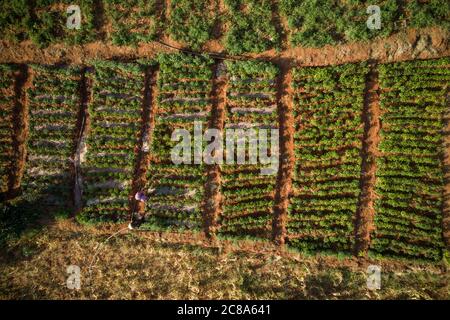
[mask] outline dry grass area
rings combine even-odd
[[[368,262],[361,263],[352,258],[344,258],[321,256],[309,257],[294,252],[280,251],[268,243],[219,241],[213,244],[206,243],[200,235],[180,235],[163,233],[131,232],[125,229],[112,238],[108,237],[122,229],[124,225],[81,226],[70,220],[59,219],[39,230],[29,231],[16,240],[10,240],[0,254],[0,299],[7,299],[313,299],[449,299],[449,276],[444,265],[425,265],[401,263],[386,260],[376,262],[382,266],[382,289],[377,291],[369,291],[366,286],[366,269]],[[67,265],[78,265],[81,269],[81,290],[71,290],[66,287]]]

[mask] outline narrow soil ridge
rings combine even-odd
[[[287,26],[281,14],[280,15],[279,4],[280,6],[279,1],[274,1],[276,2],[272,2],[272,22],[276,30],[280,37],[279,46],[280,50],[285,51],[289,49],[291,49],[291,47],[288,35],[288,31],[289,29],[285,27]]]
[[[370,246],[371,234],[374,228],[374,217],[375,213],[374,204],[375,199],[376,159],[378,155],[378,151],[380,124],[380,102],[378,76],[378,72],[376,63],[371,62],[369,67],[370,69],[366,77],[366,84],[364,96],[364,105],[362,115],[362,119],[364,123],[364,131],[361,154],[362,160],[361,168],[360,187],[361,192],[359,197],[359,201],[355,219],[355,246],[354,251],[356,256],[366,256]]]
[[[29,68],[25,65],[20,65],[15,80],[15,99],[13,111],[13,147],[14,153],[13,160],[13,164],[11,168],[9,184],[9,190],[7,195],[7,199],[11,199],[17,197],[20,193],[20,188],[22,177],[24,172],[26,156],[26,142],[28,135],[28,109],[27,96],[26,92],[30,84],[31,78],[29,75]]]
[[[205,234],[207,238],[214,239],[217,229],[217,218],[221,215],[222,211],[221,176],[220,164],[213,164],[211,165],[206,165],[206,173],[207,177],[204,187],[205,191],[202,214],[203,228]],[[225,115],[226,101],[227,79],[223,62],[220,61],[215,63],[214,68],[214,76],[211,95],[212,101],[212,105],[211,116],[208,127],[218,129],[223,134]]]
[[[442,228],[443,240],[447,250],[450,251],[450,111],[447,111],[444,116],[444,136],[443,140],[444,148],[443,162],[444,168],[444,182],[443,199],[444,197],[443,206]],[[450,88],[448,85],[447,90],[446,100],[447,106],[450,106]]]
[[[97,31],[97,34],[100,39],[99,40],[101,41],[106,39],[106,21],[104,4],[102,0],[94,0],[94,26]]]
[[[164,28],[160,26],[163,25],[162,26],[166,25],[168,20],[166,16],[166,0],[155,0],[155,4],[158,20],[159,18],[160,24],[161,24],[157,31],[156,40],[158,40],[162,39],[164,30]]]
[[[150,150],[155,123],[156,101],[157,67],[150,66],[145,69],[142,114],[142,125],[139,144],[138,143],[136,162],[133,178],[130,199],[130,212],[132,223],[140,224],[145,213],[145,202],[142,202],[135,199],[135,195],[139,190],[148,193],[144,189],[147,183],[147,171],[150,164],[151,157]]]
[[[291,86],[292,76],[292,70],[289,66],[290,62],[279,62],[280,72],[277,80],[278,84],[277,93],[277,107],[280,136],[279,151],[279,166],[273,211],[272,230],[272,239],[278,245],[284,245],[286,236],[286,228],[288,212],[289,198],[292,186],[292,176],[295,163],[294,150],[294,128],[293,105],[293,91]]]
[[[74,185],[73,190],[73,215],[76,216],[82,208],[82,177],[80,169],[81,164],[84,160],[84,155],[86,151],[86,145],[85,141],[87,132],[89,115],[88,110],[88,106],[91,100],[91,87],[92,85],[90,79],[85,75],[89,72],[87,66],[82,70],[80,82],[80,94],[81,98],[80,103],[80,108],[77,121],[77,129],[74,154],[73,158],[72,167],[73,181]]]

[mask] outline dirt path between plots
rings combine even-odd
[[[221,179],[221,175],[220,164],[215,164],[211,165],[206,165],[206,171],[205,196],[203,206],[203,226],[205,234],[209,238],[214,238],[217,228],[217,220],[222,212],[222,208]],[[212,104],[211,116],[208,128],[213,128],[218,129],[223,135],[224,131],[225,111],[226,103],[227,79],[223,62],[217,62],[214,66],[214,75],[211,94]]]
[[[82,186],[83,182],[81,172],[81,165],[84,160],[86,149],[86,135],[89,124],[89,117],[88,106],[92,99],[92,80],[87,76],[88,68],[84,68],[82,71],[82,75],[80,81],[80,94],[81,98],[80,103],[80,107],[76,127],[76,138],[74,146],[74,153],[72,167],[72,172],[74,185],[73,194],[73,202],[74,210],[73,215],[76,215],[82,208]]]
[[[96,31],[97,29],[97,35],[100,39],[104,40],[106,37],[107,32],[106,29],[107,19],[105,15],[105,9],[103,1],[99,0],[94,0],[94,27]]]
[[[130,214],[133,222],[139,223],[141,217],[145,214],[145,202],[142,202],[135,199],[135,195],[138,191],[142,191],[147,194],[146,190],[144,190],[147,184],[147,171],[150,165],[151,153],[150,155],[151,146],[155,124],[155,117],[157,105],[156,103],[157,87],[157,75],[158,71],[156,67],[149,66],[145,72],[142,113],[142,127],[137,151],[137,159],[133,177],[130,199]],[[135,213],[139,215],[134,216]]]
[[[277,80],[277,107],[280,135],[280,143],[279,170],[277,178],[277,184],[274,201],[272,229],[272,237],[275,242],[280,245],[284,244],[286,236],[286,228],[288,212],[289,198],[292,186],[292,176],[294,168],[295,159],[294,154],[294,128],[293,105],[293,92],[291,84],[292,80],[291,70],[287,67],[290,63],[282,63],[285,61],[279,61],[280,73]]]
[[[26,156],[26,142],[28,135],[28,104],[26,91],[27,91],[31,84],[32,78],[30,75],[30,69],[25,65],[21,65],[17,73],[16,74],[14,92],[15,90],[15,104],[13,110],[13,126],[14,130],[13,141],[13,148],[14,152],[12,172],[10,174],[9,191],[7,197],[9,199],[16,197],[20,192],[20,187],[25,168]]]
[[[375,211],[374,204],[375,198],[376,158],[378,155],[378,146],[380,139],[379,133],[380,129],[380,99],[379,92],[378,73],[376,64],[370,64],[370,69],[366,77],[366,84],[364,96],[364,105],[362,113],[362,119],[364,123],[364,134],[362,144],[361,156],[362,160],[361,169],[360,188],[361,192],[355,219],[355,254],[366,256],[370,245],[371,240],[370,236],[374,228],[374,219]]]
[[[372,59],[379,62],[402,61],[416,59],[426,59],[450,56],[450,48],[449,44],[450,32],[439,28],[427,28],[419,30],[411,29],[382,39],[378,39],[368,42],[360,42],[333,46],[329,45],[319,48],[305,48],[301,47],[289,48],[279,52],[274,49],[257,54],[248,54],[233,57],[240,59],[252,59],[289,61],[292,65],[307,66],[321,66],[366,61]],[[153,58],[160,52],[173,52],[177,50],[164,45],[164,43],[180,48],[184,47],[164,34],[162,38],[163,44],[157,42],[143,43],[135,47],[121,47],[99,41],[79,46],[67,46],[63,44],[54,44],[44,49],[39,49],[30,41],[26,41],[16,44],[5,41],[0,41],[0,63],[33,63],[50,64],[63,63],[80,64],[87,63],[93,59],[111,59],[128,60],[140,58]],[[222,42],[213,41],[204,45],[204,53],[220,54],[226,52]]]

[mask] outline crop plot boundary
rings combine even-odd
[[[362,115],[365,124],[362,153],[361,192],[355,222],[355,255],[366,255],[370,245],[370,234],[374,227],[373,222],[375,211],[374,205],[375,195],[374,191],[376,175],[376,159],[378,151],[380,120],[380,112],[379,107],[380,99],[378,91],[379,90],[377,64],[373,62],[369,64],[369,71],[367,75],[364,102],[364,109]]]
[[[379,96],[378,95],[377,64],[372,64],[368,74],[367,73],[363,117],[365,125],[365,140],[363,144],[363,172],[368,172],[369,177],[364,183],[365,177],[361,176],[361,189],[368,191],[362,193],[355,223],[355,254],[366,253],[371,242],[367,237],[373,227],[373,202],[374,196],[373,189],[375,172],[372,166],[373,158],[377,156],[377,143],[379,126],[378,113]],[[273,62],[281,71],[278,81],[277,95],[278,121],[281,125],[281,157],[287,161],[281,160],[275,200],[272,229],[274,242],[282,245],[284,243],[286,223],[285,218],[289,201],[291,177],[293,168],[293,137],[289,129],[293,124],[290,86],[291,79],[290,68],[286,68],[287,63],[279,63]],[[140,133],[140,139],[135,171],[133,175],[133,187],[129,197],[131,201],[129,206],[130,214],[134,212],[135,201],[131,198],[136,191],[140,190],[145,183],[145,174],[139,173],[139,168],[148,167],[150,154],[142,155],[142,149],[145,141],[144,136],[148,136],[149,141],[151,141],[155,118],[157,66],[146,67],[144,82],[143,117],[143,127]],[[220,60],[216,60],[214,65],[213,90],[210,95],[213,99],[213,115],[210,120],[210,124],[217,127],[223,126],[223,119],[221,113],[225,103],[227,87],[226,79],[219,75]],[[22,136],[26,130],[27,99],[25,93],[28,84],[32,78],[32,72],[28,75],[27,66],[22,66],[16,82],[16,117],[24,119],[24,123],[18,129]],[[84,134],[82,119],[87,119],[86,108],[90,101],[88,84],[86,78],[82,75],[80,85],[81,104],[77,128],[79,136],[74,158],[79,157],[80,143]],[[215,235],[215,220],[220,209],[221,193],[215,192],[205,196],[204,201],[214,199],[214,209],[203,217],[205,234]],[[443,226],[443,237],[448,247],[448,213],[444,207]],[[212,167],[208,176],[208,183],[220,180],[220,173],[217,167]],[[14,146],[19,150],[18,154],[24,154],[19,142]],[[366,207],[367,202],[368,213],[361,213],[361,207]],[[448,143],[444,143],[447,153],[449,148]],[[84,67],[82,73],[87,73],[88,67]],[[142,213],[143,208],[138,208],[137,212]],[[448,177],[446,183],[448,187]]]

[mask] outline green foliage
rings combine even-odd
[[[323,1],[315,0],[298,1],[294,0],[282,0],[280,3],[280,13],[286,17],[290,31],[290,40],[293,46],[321,47],[328,44],[332,45],[348,41],[355,41],[368,40],[378,36],[389,36],[394,30],[394,23],[400,19],[398,8],[398,0],[386,0],[376,4],[380,6],[381,12],[382,26],[381,30],[370,30],[366,25],[366,21],[369,16],[366,12],[367,7],[372,4],[370,1],[349,1],[345,2],[336,0],[327,0]]]
[[[28,89],[29,109],[29,132],[27,144],[27,163],[22,183],[23,197],[28,198],[38,198],[40,203],[44,206],[46,205],[54,209],[70,207],[71,191],[72,186],[70,182],[70,160],[75,146],[76,126],[80,103],[79,88],[81,79],[79,67],[61,67],[30,65],[34,73],[32,87]]]
[[[225,45],[228,51],[232,54],[241,54],[245,52],[260,52],[274,48],[280,48],[280,35],[276,28],[272,17],[274,8],[272,1],[264,0],[260,1],[252,0],[224,0],[229,12],[229,29],[225,37]]]
[[[412,26],[416,28],[421,28],[430,26],[434,26],[438,25],[450,30],[450,2],[446,1],[436,0],[430,0],[425,2],[416,0],[410,0],[407,5],[406,8],[409,13],[410,21]]]
[[[442,258],[442,214],[441,210],[443,202],[442,193],[443,188],[442,141],[443,117],[447,104],[445,100],[446,90],[445,83],[450,80],[450,70],[447,66],[449,58],[439,60],[415,61],[381,65],[380,70],[382,124],[380,148],[382,155],[377,160],[377,177],[376,190],[377,194],[375,224],[376,229],[373,233],[371,248],[372,252],[385,255],[437,261]],[[441,81],[433,82],[437,74]]]
[[[136,156],[135,148],[138,144],[140,134],[142,126],[142,95],[144,83],[144,71],[140,65],[110,61],[93,61],[94,71],[89,76],[92,80],[93,99],[89,107],[89,114],[91,123],[89,135],[86,142],[87,146],[86,162],[82,163],[83,191],[84,207],[79,218],[82,223],[109,221],[121,221],[127,218],[129,203],[128,197],[131,191],[132,176],[134,171]]]
[[[258,165],[249,163],[250,151],[246,151],[246,164],[232,164],[226,163],[221,166],[222,177],[223,213],[220,219],[220,234],[243,237],[248,236],[268,239],[272,217],[272,211],[277,174],[265,175],[261,174],[261,169],[269,166],[259,161]],[[241,123],[248,123],[256,126],[253,130],[258,137],[260,127],[277,128],[278,118],[276,106],[276,78],[279,72],[278,68],[271,63],[258,61],[226,61],[225,64],[229,81],[228,80],[225,126]],[[271,133],[267,134],[267,146],[271,148]],[[237,108],[246,112],[236,112]],[[233,155],[237,159],[237,149]],[[251,143],[246,143],[249,150]]]
[[[16,67],[12,65],[0,65],[0,193],[8,192],[10,176],[13,171],[15,156],[13,145],[14,127],[13,129],[14,117],[15,92],[14,88],[15,82],[15,75]]]
[[[205,129],[211,106],[209,94],[212,88],[212,66],[214,62],[210,57],[184,54],[161,54],[156,58],[160,66],[158,77],[158,104],[155,127],[151,144],[152,162],[147,172],[148,180],[146,188],[150,197],[146,212],[146,228],[150,227],[154,229],[190,230],[201,228],[201,214],[205,180],[204,166],[200,164],[194,164],[191,157],[192,164],[183,164],[175,165],[171,158],[171,151],[178,141],[172,141],[171,137],[175,129],[186,129],[193,138],[194,121],[201,122]]]
[[[30,18],[29,14],[30,10],[29,5],[29,1],[25,0],[14,0],[10,1],[4,1],[0,2],[0,33],[3,39],[10,40],[16,42],[26,39],[26,32],[27,24]]]
[[[235,76],[241,78],[255,78],[264,77],[269,79],[274,80],[278,74],[279,70],[275,65],[266,62],[251,60],[246,61],[238,61],[240,62],[225,61],[228,73],[232,76]]]
[[[170,17],[168,29],[169,34],[176,40],[184,43],[195,49],[200,49],[204,43],[213,38],[213,30],[218,21],[217,11],[218,9],[218,1],[216,0],[211,1],[197,0],[173,0],[171,3]]]
[[[60,1],[56,7],[53,1],[41,0],[36,0],[34,9],[35,17],[28,19],[28,30],[29,36],[34,43],[40,47],[45,47],[53,43],[63,42],[70,45],[77,44],[81,44],[94,41],[95,37],[94,24],[94,0],[81,0],[75,4],[80,5],[81,15],[81,22],[80,29],[73,29],[71,30],[66,27],[67,19],[70,16],[66,12],[67,7],[73,4],[73,1],[69,0]]]
[[[289,243],[303,251],[310,252],[328,250],[349,252],[353,246],[353,218],[356,213],[360,192],[361,162],[360,155],[362,146],[363,128],[361,117],[366,74],[368,70],[365,64],[350,64],[338,66],[294,69],[293,73],[294,101],[296,132],[294,137],[297,165],[293,181],[294,189],[289,210],[289,219],[287,227]]]
[[[106,14],[109,18],[112,28],[110,37],[113,44],[118,45],[130,45],[135,46],[140,42],[148,42],[156,40],[158,35],[162,27],[162,18],[164,15],[164,10],[159,8],[157,0],[126,0],[106,0],[105,7]]]

